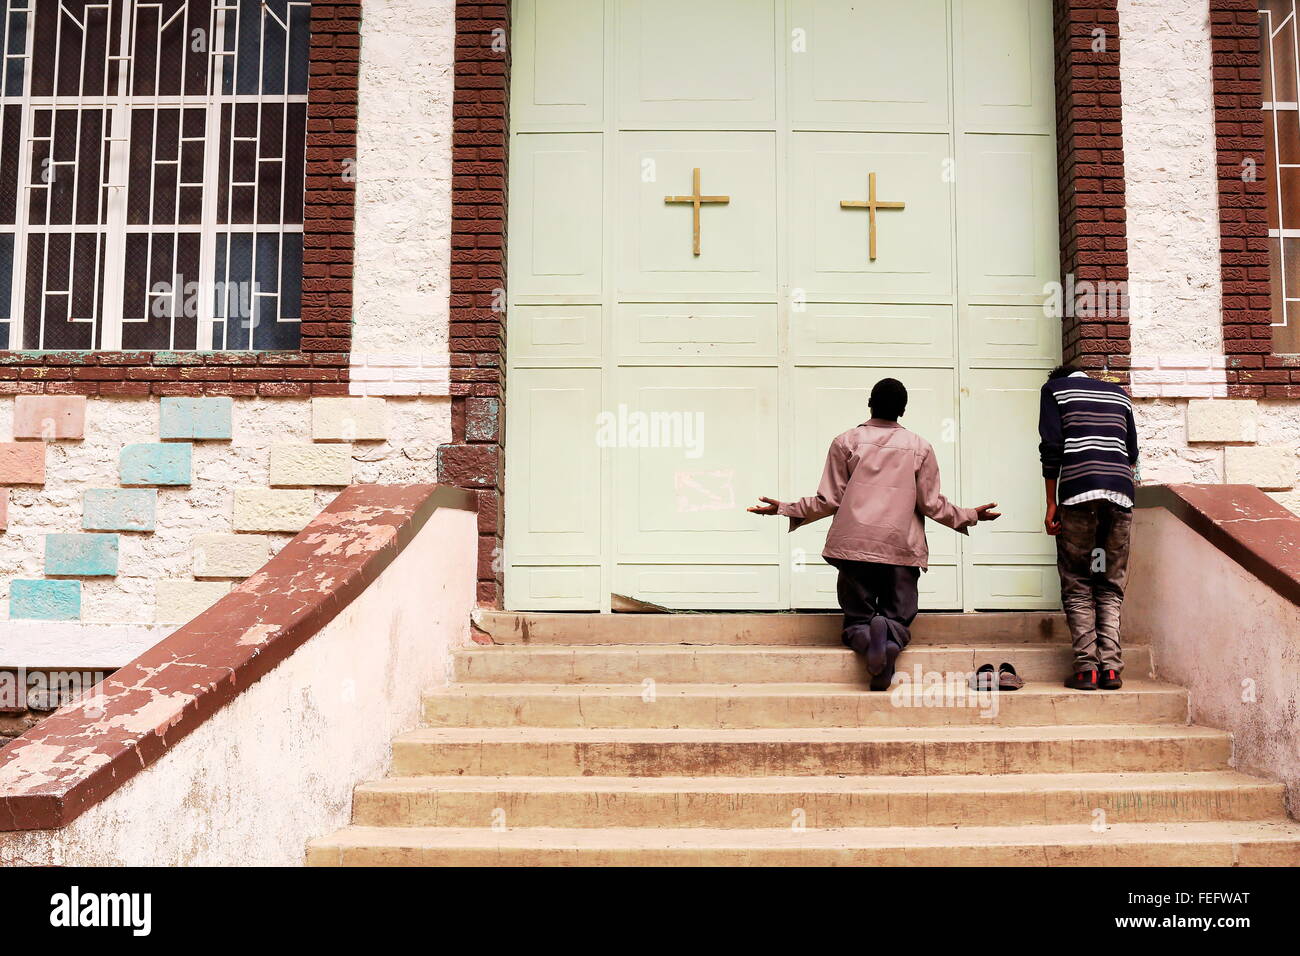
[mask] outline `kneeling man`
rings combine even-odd
[[[827,516],[834,515],[823,553],[824,560],[838,569],[838,598],[845,616],[842,642],[864,656],[873,691],[889,689],[898,655],[910,640],[909,628],[918,613],[918,577],[928,563],[924,516],[963,533],[975,523],[999,518],[995,502],[971,509],[954,505],[941,494],[939,468],[931,444],[898,423],[907,405],[907,391],[900,381],[888,377],[874,384],[869,401],[872,418],[836,437],[831,444],[817,494],[787,504],[762,496],[763,504],[747,509],[756,514],[789,516],[789,531]]]

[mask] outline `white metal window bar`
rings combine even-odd
[[[300,316],[302,238],[310,2],[300,0],[0,0],[0,347],[34,349],[253,349],[297,347]]]

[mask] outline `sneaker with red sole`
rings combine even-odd
[[[1119,690],[1122,686],[1122,681],[1118,670],[1108,669],[1102,672],[1098,685],[1102,690]]]
[[[1068,688],[1080,690],[1098,690],[1097,671],[1093,670],[1086,670],[1077,672],[1065,680],[1064,686]]]

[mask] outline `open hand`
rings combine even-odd
[[[760,496],[760,501],[766,503],[760,505],[749,507],[747,511],[753,513],[763,515],[776,515],[781,502],[764,496]]]
[[[976,508],[977,517],[980,522],[995,520],[1001,516],[1000,512],[994,510],[998,507],[996,503],[989,503]]]

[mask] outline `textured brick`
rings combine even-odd
[[[159,580],[155,587],[155,621],[162,623],[182,623],[188,621],[217,602],[229,592],[231,584],[224,581],[196,581],[178,579],[174,580]]]
[[[52,533],[45,536],[45,574],[52,576],[89,577],[100,576],[114,576],[118,573],[119,535],[103,533]]]
[[[119,477],[122,485],[149,485],[182,486],[191,484],[192,460],[192,445],[188,443],[150,443],[128,445],[123,448],[120,457]]]
[[[250,488],[236,490],[234,495],[233,516],[233,526],[235,531],[276,532],[296,532],[301,530],[317,512],[314,493],[310,489],[296,490],[282,490]]]
[[[204,534],[196,536],[193,543],[194,563],[193,572],[196,577],[215,578],[241,578],[249,576],[261,568],[269,558],[269,539],[262,535],[240,534]]]
[[[84,437],[86,398],[80,395],[20,395],[15,398],[13,433],[15,438],[48,440],[61,439],[80,439]]]
[[[151,488],[132,489],[88,489],[83,493],[82,508],[83,513],[82,528],[89,531],[154,531],[155,525],[157,491]]]
[[[163,397],[160,403],[160,437],[164,440],[229,440],[232,436],[232,411],[233,399],[229,397]]]
[[[79,620],[81,615],[81,582],[65,580],[37,580],[15,579],[10,581],[9,594],[9,619],[69,620]]]
[[[380,441],[388,438],[387,406],[382,398],[312,398],[312,437],[315,442],[327,442]]]
[[[44,443],[22,442],[0,443],[0,484],[12,485],[17,484],[43,485],[45,481],[45,461],[46,449]]]
[[[1225,448],[1225,481],[1232,484],[1248,484],[1269,490],[1285,490],[1295,486],[1296,469],[1296,450],[1289,446],[1255,446],[1229,446]]]
[[[1192,400],[1187,405],[1187,438],[1189,442],[1214,442],[1218,443],[1251,442],[1256,441],[1256,422],[1257,402],[1253,400]]]
[[[275,445],[270,448],[270,485],[279,487],[344,486],[351,483],[353,471],[352,450],[350,445],[321,444],[317,445]]]

